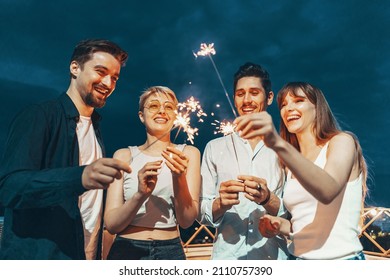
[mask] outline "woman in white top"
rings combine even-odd
[[[366,192],[367,168],[358,139],[352,133],[341,131],[321,90],[308,83],[302,82],[292,82],[285,85],[279,92],[277,98],[282,120],[279,135],[274,127],[271,116],[266,112],[239,117],[235,120],[236,128],[244,139],[260,135],[264,137],[264,143],[278,154],[281,164],[287,172],[283,201],[291,216],[291,220],[266,215],[260,220],[259,229],[263,236],[270,237],[281,234],[289,237],[292,241],[289,247],[291,255],[290,259],[363,259],[362,246],[358,238],[360,217]]]
[[[186,228],[192,225],[198,213],[199,207],[199,196],[201,179],[200,172],[200,153],[198,149],[192,146],[182,145],[176,145],[170,141],[170,132],[176,119],[177,99],[173,91],[166,87],[156,86],[146,89],[140,97],[138,116],[146,129],[146,142],[140,146],[133,146],[115,151],[114,158],[131,163],[132,172],[124,174],[123,179],[118,179],[113,182],[108,189],[106,202],[105,223],[107,230],[116,237],[108,255],[107,259],[185,259],[178,226]]]

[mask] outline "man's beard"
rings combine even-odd
[[[87,105],[92,107],[95,108],[102,108],[106,103],[106,99],[99,99],[95,97],[92,93],[88,93],[86,96],[86,97],[85,101]]]

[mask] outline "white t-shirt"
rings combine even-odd
[[[86,257],[86,259],[95,259],[96,257],[99,233],[102,215],[103,203],[103,190],[90,190],[83,193],[79,198],[79,205],[84,227],[84,242]],[[102,157],[102,151],[95,134],[91,118],[89,117],[80,116],[80,119],[77,125],[76,131],[79,145],[79,165],[87,165]]]

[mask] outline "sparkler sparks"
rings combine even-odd
[[[193,52],[193,53],[195,57],[202,56],[215,55],[216,53],[215,49],[214,48],[214,43],[208,44],[208,45],[205,43],[201,43],[200,48],[200,50],[196,53]]]
[[[192,128],[190,124],[190,117],[185,113],[178,112],[175,122],[174,121],[175,127],[179,127],[178,133],[177,133],[175,139],[182,128],[183,130],[183,131],[187,133],[187,140],[188,140],[193,144],[194,135],[198,135],[198,129],[196,128]]]
[[[182,111],[184,109],[188,112],[196,112],[197,116],[198,117],[200,122],[203,122],[203,119],[200,119],[204,116],[207,116],[206,112],[205,114],[201,106],[199,101],[195,100],[193,96],[191,96],[187,101],[182,103],[178,103],[178,111]]]
[[[216,119],[214,123],[210,123],[215,126],[216,126],[217,131],[214,131],[214,134],[221,133],[225,136],[231,134],[235,132],[234,130],[235,126],[235,125],[228,121],[228,122],[223,121],[221,122],[217,120]]]
[[[190,120],[190,114],[196,112],[198,118],[198,122],[203,122],[202,117],[207,116],[207,115],[203,110],[199,102],[191,96],[187,101],[182,103],[178,103],[178,109],[176,119],[174,123],[174,127],[179,127],[178,131],[175,138],[175,139],[182,128],[187,135],[187,140],[194,144],[193,140],[195,135],[198,135],[198,128],[194,127],[191,127]]]

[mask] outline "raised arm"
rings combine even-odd
[[[289,144],[281,142],[280,145],[275,146],[275,150],[280,157],[285,163],[297,180],[301,183],[303,187],[322,203],[327,204],[331,203],[346,185],[350,177],[358,177],[357,158],[354,140],[347,134],[342,133],[335,136],[330,140],[327,153],[327,161],[324,169],[320,168],[311,161],[302,156],[294,147]]]
[[[306,158],[294,147],[279,136],[273,124],[271,116],[266,111],[237,118],[235,122],[242,138],[249,138],[257,136],[262,136],[266,145],[271,148],[277,153],[279,157],[290,170],[296,179],[301,183],[303,187],[322,203],[329,204],[341,191],[345,186],[351,176],[354,177],[358,176],[356,150],[353,138],[349,134],[341,133],[333,137],[330,141],[327,156],[327,163],[323,169],[316,165],[310,160]],[[315,138],[313,140],[315,145]]]

